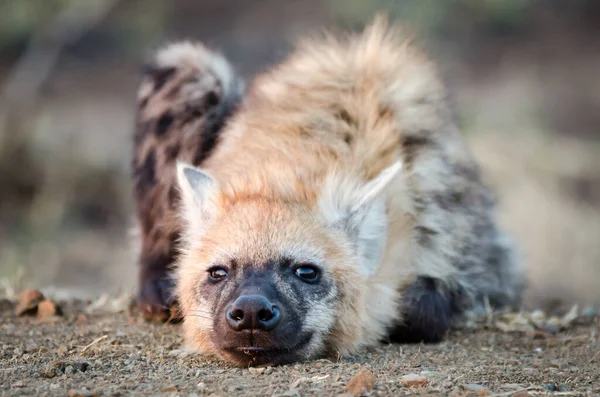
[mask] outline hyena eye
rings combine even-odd
[[[316,266],[309,264],[298,266],[295,270],[295,275],[303,281],[311,283],[318,281],[320,274],[320,270]]]
[[[224,279],[228,274],[228,273],[224,268],[220,267],[213,267],[208,270],[208,271],[211,281],[220,281]]]

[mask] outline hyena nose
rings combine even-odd
[[[245,295],[239,297],[233,304],[227,314],[227,321],[229,325],[233,330],[238,331],[249,329],[253,329],[267,331],[274,329],[278,322],[280,317],[280,313],[279,309],[263,296],[251,295]]]

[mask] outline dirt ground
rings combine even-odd
[[[180,325],[147,323],[132,310],[130,298],[102,299],[96,301],[70,300],[57,302],[62,312],[57,316],[40,317],[40,313],[17,316],[15,299],[1,300],[0,351],[0,396],[34,395],[39,396],[205,395],[224,396],[299,396],[352,394],[346,389],[358,372],[365,369],[374,374],[374,384],[369,385],[368,375],[363,389],[350,387],[358,394],[376,396],[399,395],[600,395],[600,318],[592,311],[583,312],[565,322],[556,317],[540,321],[539,314],[497,317],[452,331],[444,343],[433,345],[382,345],[354,357],[342,359],[330,358],[284,366],[261,368],[234,368],[216,359],[188,354],[182,351]],[[418,375],[413,386],[406,386],[407,375]]]

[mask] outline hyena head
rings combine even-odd
[[[398,172],[399,164],[391,166],[370,182],[362,183],[332,176],[326,179],[318,193],[304,192],[293,178],[280,178],[280,191],[288,191],[289,195],[255,194],[220,185],[209,173],[188,165],[178,164],[178,179],[182,200],[182,218],[185,223],[178,271],[177,292],[183,315],[186,342],[196,351],[218,355],[238,365],[277,365],[314,357],[326,353],[342,353],[354,350],[362,343],[369,314],[365,314],[366,278],[379,261],[385,244],[387,220],[382,191]]]

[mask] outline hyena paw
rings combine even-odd
[[[452,295],[443,289],[439,280],[427,277],[419,277],[405,292],[403,303],[403,322],[392,329],[389,335],[390,342],[399,343],[436,343],[441,341],[449,328],[454,310],[454,304]]]
[[[137,306],[143,317],[147,320],[161,322],[169,321],[172,322],[180,320],[178,305],[173,295],[174,281],[166,276],[161,277],[146,277],[141,283],[138,291],[137,300]]]

